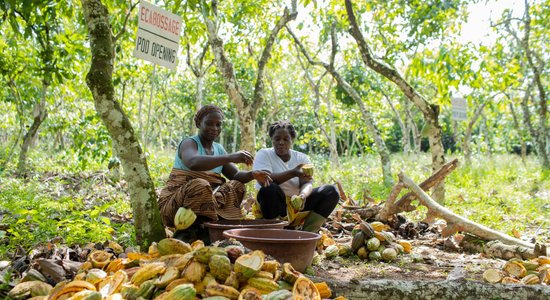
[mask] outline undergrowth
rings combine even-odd
[[[19,247],[26,251],[53,240],[72,245],[92,243],[114,240],[126,246],[135,246],[135,236],[132,221],[132,213],[124,180],[117,181],[107,169],[107,162],[96,163],[88,162],[84,172],[79,163],[67,159],[66,154],[37,156],[36,151],[31,160],[32,171],[26,179],[17,178],[10,170],[0,173],[0,259],[11,259]],[[536,157],[528,157],[525,165],[516,155],[497,155],[475,157],[471,166],[460,165],[446,180],[446,206],[458,214],[497,230],[524,238],[548,242],[550,222],[550,186],[549,173],[542,171]],[[378,203],[385,201],[392,187],[382,185],[379,157],[372,155],[365,157],[341,157],[339,167],[332,166],[327,157],[311,156],[315,166],[315,184],[341,182],[346,193],[363,205],[371,201]],[[431,174],[430,156],[426,154],[409,156],[399,155],[392,156],[392,167],[395,180],[401,171],[419,184]],[[173,152],[158,152],[147,156],[149,171],[157,188],[162,188],[171,168],[173,157]],[[425,214],[424,208],[404,215],[414,221],[422,220]],[[449,162],[454,157],[446,157]]]

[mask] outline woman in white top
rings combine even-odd
[[[270,219],[287,216],[287,197],[298,196],[306,200],[302,211],[310,211],[309,215],[304,219],[303,231],[317,232],[339,202],[339,195],[334,185],[323,185],[313,189],[312,176],[305,175],[302,170],[302,166],[311,162],[306,154],[291,149],[293,142],[296,137],[296,132],[292,124],[287,121],[277,121],[269,126],[268,131],[273,147],[259,150],[256,155],[253,165],[253,170],[260,170],[268,172],[273,182],[266,186],[256,185],[259,190],[257,197],[264,218]]]

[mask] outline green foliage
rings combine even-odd
[[[67,174],[58,174],[54,176],[50,173],[43,173],[46,179],[36,176],[26,181],[4,177],[0,178],[0,205],[3,218],[1,222],[8,225],[8,229],[3,233],[4,246],[0,246],[0,257],[4,258],[18,246],[26,250],[59,237],[66,243],[70,245],[79,244],[86,244],[90,242],[102,242],[106,240],[117,240],[128,245],[135,243],[133,224],[124,222],[112,222],[111,215],[124,215],[131,218],[129,203],[124,194],[114,192],[111,186],[102,186],[98,180],[106,180],[102,174],[92,174],[74,178]]]

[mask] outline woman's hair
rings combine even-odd
[[[210,105],[205,105],[200,108],[196,113],[194,117],[194,120],[197,127],[201,124],[200,123],[205,116],[213,112],[216,112],[222,115],[223,118],[223,111],[218,107],[214,105],[208,104]]]
[[[271,124],[268,128],[268,133],[270,138],[272,138],[275,133],[276,129],[287,129],[292,139],[296,139],[296,133],[295,129],[291,123],[287,120],[283,120],[281,121],[277,121]]]

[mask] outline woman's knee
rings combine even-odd
[[[333,203],[335,207],[340,198],[337,188],[333,185],[325,184],[327,185],[322,185],[319,189],[319,190],[326,202]]]

